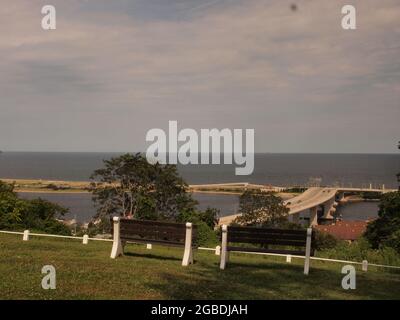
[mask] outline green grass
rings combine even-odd
[[[144,246],[127,244],[125,256],[114,260],[109,258],[112,242],[100,242],[90,241],[88,245],[84,245],[78,240],[70,240],[33,237],[27,242],[22,242],[22,236],[0,234],[0,299],[400,299],[400,273],[371,268],[366,274],[357,268],[357,290],[344,290],[341,286],[341,264],[324,262],[312,261],[309,276],[303,276],[303,260],[293,259],[291,264],[287,264],[283,257],[267,257],[233,253],[227,269],[223,271],[218,268],[219,258],[211,252],[203,251],[195,251],[195,264],[188,267],[181,267],[182,249],[153,246],[153,250],[146,250]],[[42,275],[41,270],[44,265],[54,265],[57,273],[57,290],[42,290],[41,285]]]

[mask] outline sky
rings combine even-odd
[[[168,120],[177,120],[179,128],[255,129],[255,152],[372,153],[396,153],[400,132],[400,2],[396,0],[363,0],[350,2],[356,7],[357,30],[344,30],[341,26],[341,7],[349,2],[328,0],[116,0],[16,0],[0,5],[0,151],[71,151],[128,152],[145,150],[149,144],[145,139],[147,131],[154,128],[168,129]],[[56,6],[57,30],[43,30],[41,7],[48,4]]]

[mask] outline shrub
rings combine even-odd
[[[111,233],[112,227],[111,222],[109,217],[107,217],[103,216],[103,217],[97,220],[98,221],[93,221],[88,224],[87,230],[81,229],[83,230],[79,230],[79,235],[82,235],[87,234],[91,237],[96,235],[101,234]]]
[[[374,221],[368,224],[365,236],[373,248],[376,249],[384,247],[391,247],[400,253],[400,192],[391,192],[383,195],[379,207],[378,218]]]
[[[328,258],[345,260],[361,262],[362,260],[366,260],[370,263],[389,265],[400,266],[400,255],[392,248],[386,247],[379,249],[373,249],[366,238],[361,238],[356,241],[352,243],[342,241],[338,241],[337,245],[334,247],[329,249],[325,249],[318,252],[318,256]]]
[[[218,243],[217,233],[204,222],[200,221],[196,223],[197,228],[197,232],[196,243],[199,246],[206,246],[215,247]]]
[[[59,216],[63,216],[68,210],[58,205],[39,198],[38,199],[28,200],[20,199],[13,189],[13,185],[8,185],[0,181],[0,229],[17,230],[29,229],[43,232],[67,235],[71,234],[70,229],[62,223],[55,219]]]
[[[215,245],[217,242],[217,236],[216,232],[214,228],[217,223],[217,217],[219,210],[212,208],[208,208],[204,211],[189,210],[181,212],[177,217],[177,222],[191,222],[197,226],[197,244],[201,246],[210,245]]]
[[[338,243],[338,240],[333,236],[325,232],[314,230],[315,234],[314,247],[317,250],[331,249],[336,247]]]

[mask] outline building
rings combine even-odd
[[[339,240],[343,240],[347,241],[352,242],[356,240],[361,237],[366,230],[367,224],[372,220],[368,220],[364,221],[339,221],[333,224],[329,225],[318,225],[314,227],[317,231],[325,232],[333,236]]]

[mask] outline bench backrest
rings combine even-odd
[[[228,226],[227,231],[227,243],[240,243],[268,245],[273,245],[297,247],[306,247],[307,234],[307,230],[274,229],[267,228],[232,226]],[[304,251],[292,251],[301,255]],[[281,250],[281,251],[289,254],[290,250]],[[312,240],[314,236],[314,231],[312,234]],[[313,251],[311,248],[311,255],[313,255]],[[273,250],[278,253],[279,253],[279,250]]]
[[[122,241],[128,241],[146,243],[154,243],[167,244],[173,246],[185,246],[186,228],[186,223],[179,223],[156,221],[144,220],[126,219],[120,218],[120,236]],[[196,234],[196,227],[194,224],[192,227],[192,243],[195,244]]]

